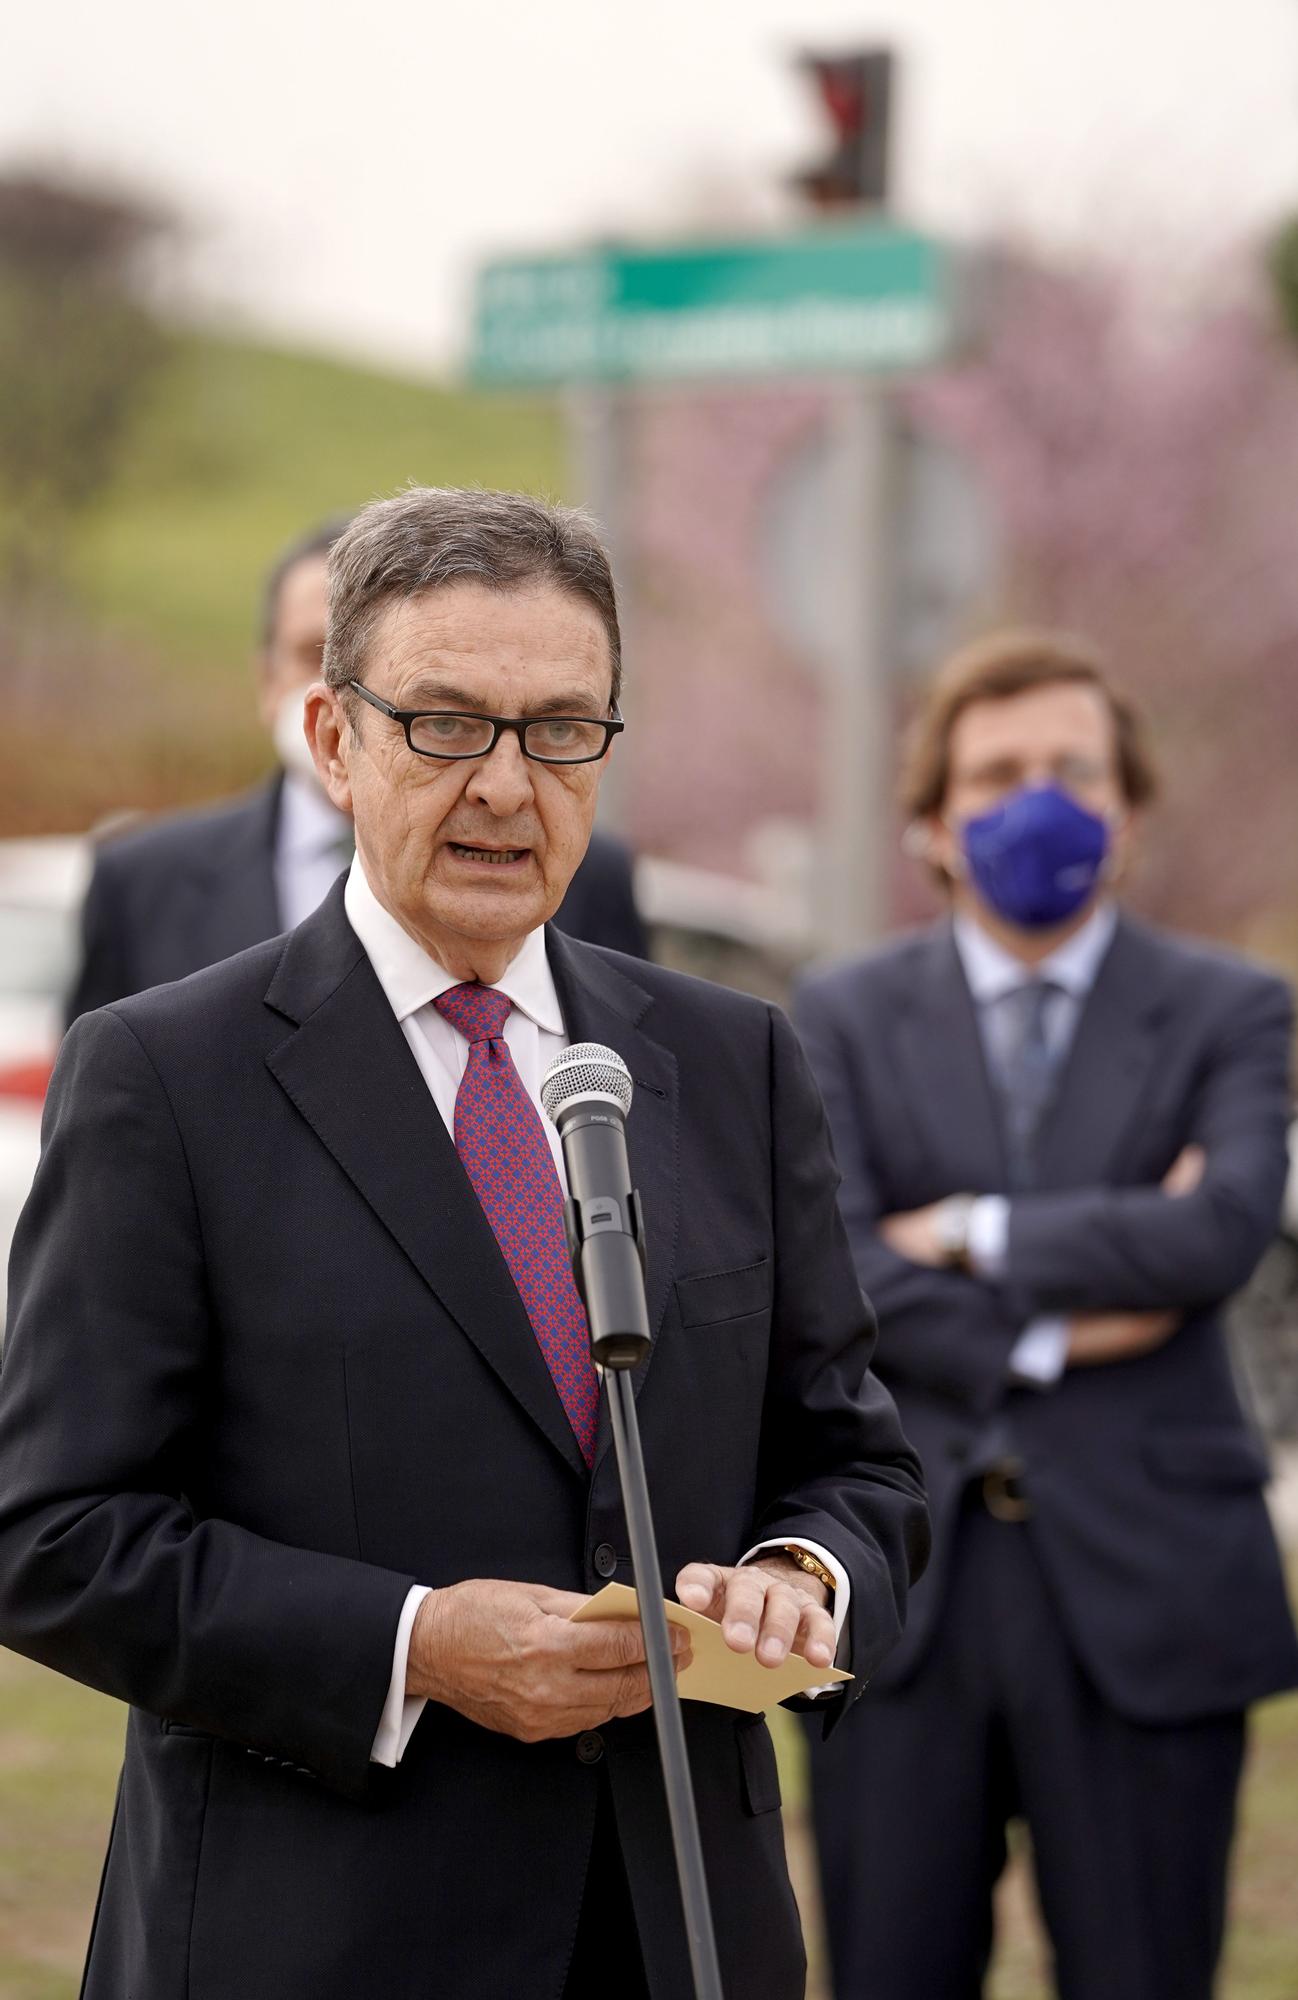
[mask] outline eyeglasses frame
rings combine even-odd
[[[587,716],[537,715],[511,718],[481,712],[443,709],[431,710],[398,709],[354,678],[345,683],[378,711],[402,726],[408,747],[415,756],[434,761],[470,761],[491,756],[503,732],[510,731],[516,735],[522,755],[530,761],[537,761],[552,767],[570,768],[601,760],[607,753],[614,736],[624,730],[626,724],[615,706],[612,718],[597,719]],[[454,715],[462,719],[479,720],[491,724],[492,736],[485,748],[466,753],[442,753],[419,748],[412,741],[412,724],[418,720],[441,715]],[[596,753],[578,758],[545,758],[529,750],[525,740],[526,729],[531,725],[553,721],[566,721],[600,727],[605,732],[603,744]]]

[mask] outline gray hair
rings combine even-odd
[[[609,644],[613,702],[621,690],[621,648],[615,590],[608,557],[591,516],[523,494],[477,489],[413,487],[363,509],[332,547],[329,563],[329,619],[322,674],[328,686],[343,691],[350,679],[363,680],[367,653],[376,623],[387,605],[468,580],[502,592],[536,583],[548,583],[591,605],[601,617]]]

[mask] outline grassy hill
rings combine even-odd
[[[93,618],[181,670],[199,665],[243,674],[262,571],[277,548],[328,513],[345,511],[412,480],[438,484],[480,483],[556,493],[564,478],[558,413],[552,401],[509,399],[420,384],[335,361],[223,339],[182,338],[173,365],[140,424],[124,476],[83,537],[78,578]]]
[[[410,381],[371,369],[240,341],[184,335],[135,428],[116,486],[76,528],[65,607],[10,645],[0,605],[0,674],[10,700],[6,732],[0,740],[0,835],[79,830],[122,808],[152,810],[233,790],[266,766],[268,752],[253,713],[249,683],[262,577],[279,549],[328,515],[350,510],[407,483],[478,484],[560,494],[565,474],[560,419],[554,400],[510,398]]]

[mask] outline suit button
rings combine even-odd
[[[593,1564],[596,1572],[601,1578],[608,1579],[614,1575],[617,1565],[617,1557],[615,1549],[607,1542],[599,1544],[594,1553]]]
[[[948,1458],[956,1462],[963,1462],[969,1455],[970,1448],[967,1441],[960,1439],[953,1439],[948,1442],[946,1449]]]
[[[585,1765],[593,1765],[598,1763],[604,1755],[604,1744],[602,1736],[596,1731],[582,1733],[577,1739],[576,1752],[578,1760]]]

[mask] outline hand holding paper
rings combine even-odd
[[[752,1652],[736,1653],[726,1643],[719,1624],[669,1599],[665,1607],[669,1624],[683,1627],[690,1635],[693,1659],[678,1675],[677,1684],[681,1697],[758,1713],[813,1688],[853,1678],[838,1668],[812,1665],[799,1655],[791,1654],[777,1667],[762,1666]],[[572,1613],[573,1623],[605,1619],[632,1620],[639,1616],[636,1590],[611,1582]]]
[[[683,1606],[719,1623],[729,1648],[740,1653],[753,1650],[762,1666],[778,1666],[790,1652],[799,1652],[813,1665],[827,1667],[834,1662],[837,1636],[824,1582],[807,1574],[788,1549],[769,1548],[735,1566],[695,1560],[682,1566],[675,1579],[676,1598]]]

